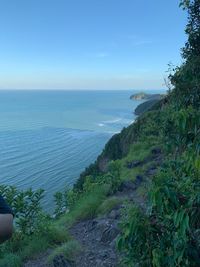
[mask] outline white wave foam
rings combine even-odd
[[[98,126],[101,127],[105,126],[105,124],[103,123],[98,123]]]
[[[104,121],[101,123],[107,124],[111,124],[116,123],[122,120],[122,118],[116,118],[116,119]]]
[[[102,124],[106,124],[104,125],[109,124],[121,124],[119,125],[124,124],[125,125],[130,124],[134,122],[134,120],[123,118],[117,118],[112,120],[102,121],[101,125]]]

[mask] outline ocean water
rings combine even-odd
[[[44,207],[48,210],[52,210],[53,206],[53,193],[60,191],[66,186],[72,186],[86,166],[95,161],[96,157],[100,154],[105,144],[114,133],[118,132],[125,126],[129,125],[135,118],[133,112],[136,107],[142,101],[135,101],[128,99],[134,91],[43,91],[25,91],[0,91],[0,184],[14,185],[22,189],[31,187],[34,189],[43,188],[45,191]]]

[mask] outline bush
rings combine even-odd
[[[60,255],[67,259],[68,260],[73,262],[74,261],[76,256],[80,253],[81,249],[81,248],[80,244],[76,241],[74,239],[63,244],[59,247],[54,250],[52,254],[48,257],[47,262],[52,263],[55,257]]]
[[[98,215],[103,215],[107,214],[114,208],[120,204],[121,204],[122,200],[121,200],[117,197],[113,197],[115,196],[108,198],[104,200],[102,204],[98,207],[97,212]]]
[[[17,227],[19,231],[23,232],[25,234],[32,234],[36,229],[38,225],[39,218],[41,214],[42,209],[41,208],[41,201],[44,196],[44,190],[39,189],[41,190],[34,191],[31,189],[25,191],[21,191],[16,188],[17,187],[9,186],[5,186],[1,185],[0,188],[0,193],[7,201],[11,207],[15,215],[15,222]]]
[[[0,266],[5,267],[20,267],[22,266],[22,262],[20,257],[14,254],[10,253],[8,254],[2,259],[0,259]]]

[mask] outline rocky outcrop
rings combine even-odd
[[[130,99],[135,100],[147,100],[158,99],[158,100],[162,98],[163,96],[163,94],[149,94],[142,92],[138,93],[137,93],[130,96]]]
[[[53,267],[75,267],[74,263],[69,261],[62,255],[59,255],[55,257],[53,261]]]

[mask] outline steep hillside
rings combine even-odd
[[[14,188],[0,186],[0,191],[6,198],[15,211],[17,229],[10,241],[0,247],[0,267],[43,267],[47,266],[62,267],[70,266],[107,267],[115,266],[146,267],[195,267],[200,266],[200,144],[200,0],[188,1],[183,0],[180,5],[188,11],[188,23],[186,29],[188,40],[183,51],[183,58],[184,62],[181,66],[172,69],[169,79],[173,88],[166,97],[154,105],[152,109],[138,117],[135,123],[126,128],[119,134],[113,136],[96,162],[86,169],[73,189],[55,194],[56,209],[54,219],[41,211],[40,202],[44,191],[31,191],[21,192]]]
[[[158,102],[160,101],[156,99],[152,99],[154,100],[149,100],[143,103],[138,106],[137,107],[134,112],[136,116],[137,115],[138,116],[149,110]]]
[[[161,110],[164,108],[168,101],[168,96],[164,96],[166,97],[159,101],[155,104],[149,109],[150,113],[144,115],[137,118],[136,122],[125,128],[118,134],[116,134],[109,140],[104,149],[102,153],[97,159],[95,163],[90,165],[80,176],[80,177],[75,185],[75,189],[81,189],[84,182],[85,177],[89,175],[97,175],[106,172],[108,169],[108,165],[110,161],[120,159],[125,156],[126,156],[130,148],[130,145],[136,143],[140,137],[144,132],[147,136],[158,132],[157,123],[161,123],[160,118],[161,120]],[[151,128],[147,129],[147,126],[151,122]]]

